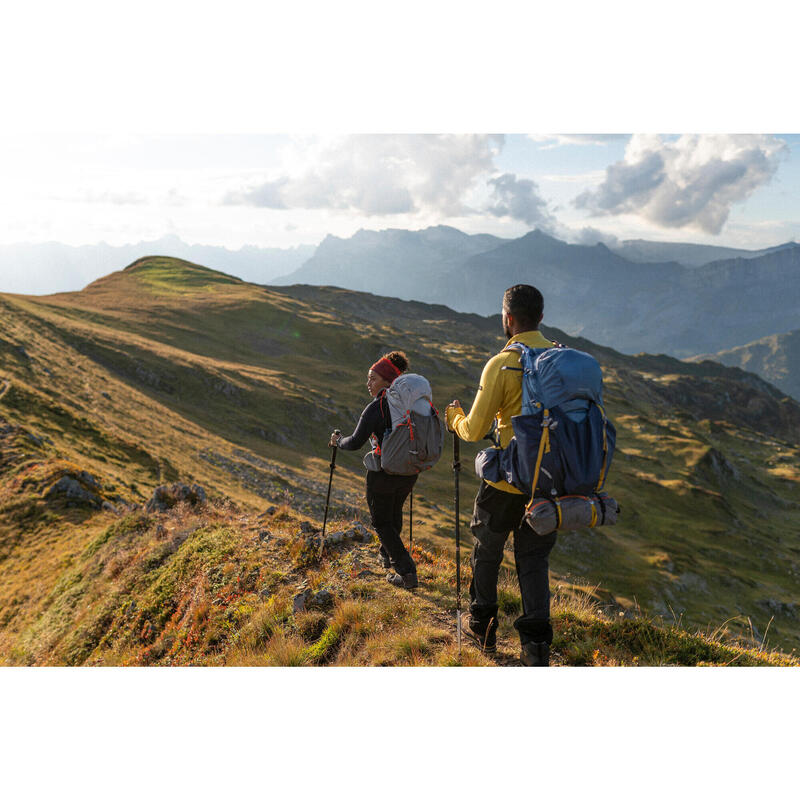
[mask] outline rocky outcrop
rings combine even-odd
[[[201,506],[207,502],[206,492],[201,486],[194,484],[190,486],[182,483],[177,483],[170,485],[161,485],[155,489],[152,497],[146,505],[146,511],[151,513],[166,511],[179,503],[186,503],[192,506]]]

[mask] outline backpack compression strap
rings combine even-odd
[[[550,425],[552,421],[548,409],[544,409],[543,416],[542,426],[544,430],[540,439],[539,445],[532,483],[531,490],[531,500],[527,508],[529,511],[534,502],[534,496],[538,482],[543,455],[550,451],[549,434]],[[556,507],[560,524],[561,516],[560,507]]]
[[[595,490],[596,493],[600,491],[604,483],[607,476],[608,464],[607,422],[607,418],[603,406],[599,404],[596,404],[601,412],[603,420],[603,462],[597,486]]]

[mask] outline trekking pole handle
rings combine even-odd
[[[336,456],[338,449],[338,445],[329,445],[332,450],[331,457],[330,468],[331,474],[335,469]],[[341,436],[340,430],[335,429],[333,434]]]

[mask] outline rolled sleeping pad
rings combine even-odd
[[[551,499],[544,498],[535,501],[525,514],[525,521],[537,534],[545,535],[557,530],[569,530],[615,524],[620,513],[620,507],[616,500],[605,494],[595,494],[587,496],[568,495]]]

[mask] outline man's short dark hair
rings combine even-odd
[[[518,324],[532,330],[536,330],[543,314],[543,297],[540,291],[531,285],[517,284],[507,289],[504,294],[503,301],[503,308],[506,313],[514,317]]]

